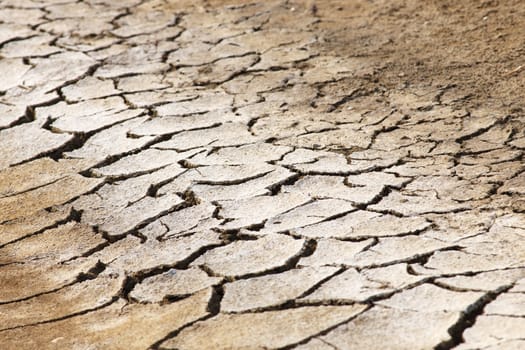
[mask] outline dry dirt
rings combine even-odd
[[[99,349],[393,349],[517,349],[525,349],[525,128],[524,124],[525,72],[525,3],[518,1],[358,1],[84,0],[2,0],[0,8],[0,349]]]

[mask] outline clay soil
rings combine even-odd
[[[360,86],[370,89],[387,89],[403,86],[424,86],[445,87],[464,96],[459,104],[477,106],[490,104],[520,113],[525,95],[525,61],[523,57],[525,46],[525,4],[520,1],[475,0],[457,1],[440,0],[432,1],[358,1],[320,1],[312,3],[311,8],[322,20],[318,27],[326,33],[326,40],[318,45],[324,52],[359,58],[371,63],[374,68]]]
[[[525,63],[525,1],[425,0],[207,0],[0,0],[0,350],[120,349],[124,350],[289,349],[305,350],[350,349],[519,350],[525,348]]]

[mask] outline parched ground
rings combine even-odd
[[[525,349],[525,102],[525,5],[522,1],[382,0],[254,1],[157,0],[1,0],[0,5],[0,346],[1,350],[190,349],[437,349]]]

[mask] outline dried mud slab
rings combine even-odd
[[[212,348],[220,349],[235,348],[277,348],[292,345],[310,336],[347,320],[364,310],[364,306],[356,305],[354,306],[331,306],[309,307],[278,311],[272,311],[254,314],[232,315],[221,315],[206,321],[200,322],[182,331],[179,336],[162,344],[163,348],[170,349],[191,349]],[[239,329],[239,324],[246,325]]]
[[[128,349],[146,348],[158,339],[162,339],[173,330],[207,315],[206,307],[210,296],[209,290],[196,294],[177,303],[161,306],[153,304],[143,304],[127,305],[124,301],[120,300],[108,306],[86,314],[50,323],[9,330],[0,333],[0,338],[7,349],[26,348],[36,347],[44,349],[58,349],[91,346],[92,343],[105,348]],[[151,328],[147,335],[141,334],[145,327]],[[123,334],[127,334],[126,339],[122,339]]]

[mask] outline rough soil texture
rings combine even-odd
[[[376,0],[318,1],[2,0],[0,4],[0,344],[2,350],[39,349],[438,349],[525,349],[525,131],[523,103],[525,96],[525,4],[521,1]]]

